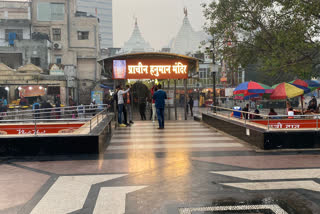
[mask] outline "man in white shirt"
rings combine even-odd
[[[118,122],[120,127],[126,127],[126,125],[122,123],[122,115],[124,106],[124,102],[123,95],[129,92],[130,90],[130,86],[126,91],[122,90],[122,88],[119,84],[116,88],[117,90],[117,94],[118,102],[117,100],[118,108]]]

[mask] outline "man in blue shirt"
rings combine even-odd
[[[165,91],[161,90],[161,85],[158,85],[157,87],[158,89],[154,94],[152,98],[155,100],[155,104],[158,120],[159,124],[159,128],[157,129],[164,129],[164,113],[165,103],[165,99],[167,99],[167,96]]]

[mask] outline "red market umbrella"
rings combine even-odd
[[[248,82],[245,82],[238,85],[233,92],[234,95],[239,94],[259,94],[270,93],[272,92],[272,88],[269,87],[263,84],[262,84],[252,81]]]

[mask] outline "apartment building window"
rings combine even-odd
[[[62,3],[55,3],[39,2],[37,5],[37,20],[40,21],[63,21],[64,19],[64,4]]]
[[[53,28],[52,31],[53,37],[53,41],[61,41],[61,29],[59,28]]]
[[[89,38],[89,31],[78,31],[78,40],[88,40]]]
[[[9,34],[11,33],[15,33],[16,35],[16,40],[22,40],[23,38],[23,30],[21,29],[5,29],[5,40],[8,41],[9,39]]]
[[[55,58],[55,63],[58,64],[62,64],[62,56],[60,55],[56,55]]]
[[[32,57],[31,59],[31,63],[37,66],[40,66],[40,58],[38,57]]]

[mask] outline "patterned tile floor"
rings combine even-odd
[[[254,148],[232,137],[208,127],[201,123],[189,120],[190,121],[168,121],[164,130],[157,130],[157,124],[149,121],[139,121],[130,127],[119,129],[115,131],[110,145],[106,151],[98,156],[88,156],[24,157],[17,159],[10,159],[0,162],[0,214],[62,214],[66,213],[79,214],[187,214],[222,213],[226,214],[245,213],[288,213],[299,214],[320,213],[320,151],[301,151],[255,152]]]

